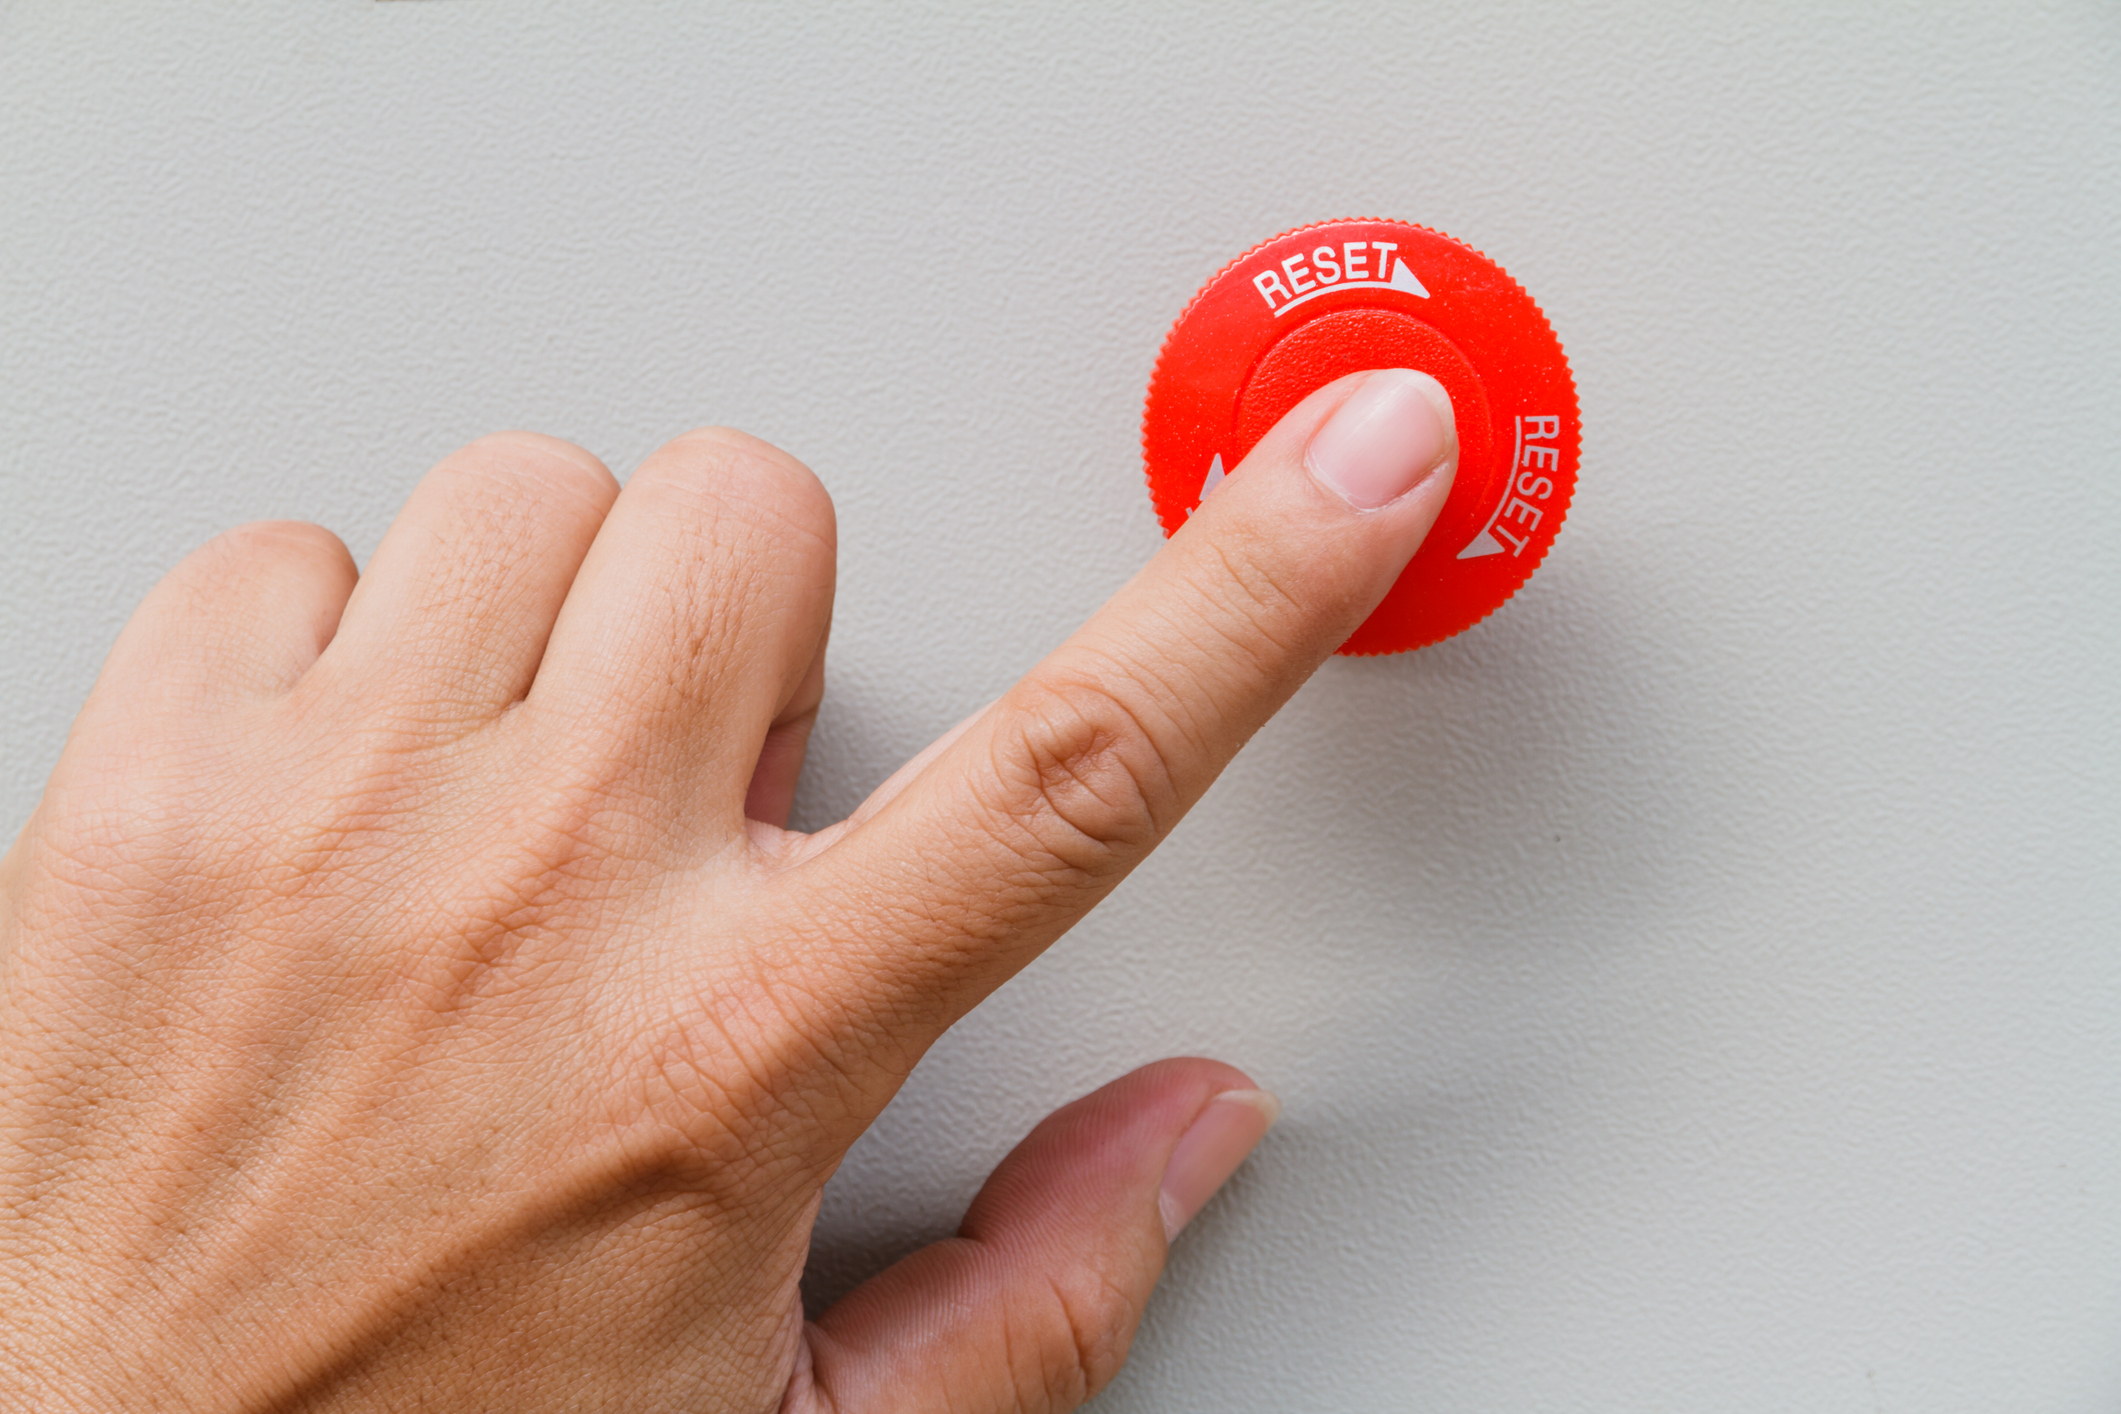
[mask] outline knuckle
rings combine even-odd
[[[600,518],[618,492],[617,482],[601,461],[586,451],[562,440],[525,432],[502,432],[481,437],[447,458],[437,469],[454,498],[489,507],[498,520],[527,517],[559,496],[574,500],[582,511]]]
[[[836,541],[835,511],[829,493],[808,466],[771,444],[732,429],[713,427],[694,430],[676,439],[657,455],[657,479],[674,479],[691,486],[694,495],[711,504],[717,518],[740,520],[776,540],[794,538],[817,542],[830,552]]]
[[[218,579],[225,577],[245,578],[273,567],[290,564],[302,567],[351,564],[350,556],[337,536],[320,526],[298,521],[264,521],[242,524],[220,533],[204,547],[203,555],[209,574]]]
[[[228,618],[230,606],[271,601],[296,586],[333,583],[350,584],[357,572],[349,552],[335,535],[321,527],[291,520],[247,523],[219,533],[190,556],[164,580],[161,592],[181,616],[187,641],[219,642],[245,633],[249,618],[242,613]]]
[[[466,446],[456,458],[473,464],[512,469],[520,473],[565,481],[578,481],[616,490],[616,480],[598,457],[587,450],[565,440],[527,431],[509,430],[482,436]]]
[[[1005,736],[997,743],[996,779],[1002,784],[1001,812],[1040,854],[1074,871],[1094,875],[1125,867],[1155,844],[1176,816],[1178,793],[1170,760],[1124,688],[1104,675],[1050,668],[1035,672],[1013,689]]]
[[[1048,1278],[1052,1308],[1047,1337],[1041,1344],[1045,1400],[1030,1408],[1070,1408],[1095,1396],[1117,1375],[1127,1358],[1141,1309],[1132,1293],[1096,1270],[1085,1270]]]
[[[337,536],[320,526],[301,521],[276,520],[245,523],[224,532],[215,541],[230,553],[247,556],[287,555],[297,557],[308,557],[322,552],[343,553],[343,546]]]

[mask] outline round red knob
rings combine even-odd
[[[1429,228],[1394,221],[1344,219],[1291,230],[1252,249],[1208,281],[1172,327],[1149,383],[1142,440],[1151,497],[1166,534],[1175,533],[1208,492],[1289,409],[1315,389],[1351,372],[1380,367],[1409,367],[1435,376],[1453,399],[1461,458],[1451,494],[1427,540],[1375,612],[1339,650],[1345,654],[1382,654],[1416,649],[1465,630],[1494,611],[1529,578],[1552,544],[1574,493],[1579,447],[1578,401],[1564,352],[1538,307],[1501,267],[1474,249]]]

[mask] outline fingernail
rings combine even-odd
[[[1259,1090],[1234,1090],[1216,1094],[1180,1139],[1167,1166],[1158,1203],[1168,1239],[1175,1237],[1229,1178],[1277,1120],[1281,1106],[1275,1095]]]
[[[1455,425],[1447,393],[1432,379],[1408,369],[1374,370],[1312,437],[1305,458],[1314,476],[1358,510],[1375,510],[1401,497],[1456,456]]]

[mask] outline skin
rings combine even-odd
[[[1356,374],[1297,407],[1132,583],[1011,691],[903,768],[849,819],[810,836],[783,829],[822,683],[835,557],[831,502],[801,464],[741,433],[701,430],[656,452],[624,488],[581,448],[524,433],[489,437],[449,457],[424,480],[363,574],[329,532],[281,522],[233,530],[191,555],[151,593],[117,643],[34,815],[0,868],[0,1408],[46,1410],[426,1410],[1036,1411],[1073,1409],[1117,1372],[1177,1227],[1271,1122],[1244,1073],[1205,1059],[1161,1061],[1052,1114],[996,1169],[956,1237],[914,1254],[806,1325],[797,1287],[822,1186],[936,1037],[1099,902],[1173,827],[1235,752],[1367,614],[1420,542],[1449,488],[1448,465],[1381,510],[1358,511],[1305,466],[1312,434],[1366,377]]]

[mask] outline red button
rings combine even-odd
[[[1338,651],[1377,655],[1419,648],[1465,630],[1494,611],[1528,579],[1554,541],[1575,489],[1580,427],[1574,386],[1562,348],[1535,302],[1492,260],[1446,235],[1408,223],[1348,219],[1299,228],[1265,242],[1226,267],[1204,286],[1171,329],[1149,384],[1142,439],[1150,491],[1166,535],[1176,532],[1227,468],[1235,468],[1264,432],[1311,392],[1351,371],[1408,366],[1436,377],[1453,398],[1461,449],[1453,490],[1428,539],[1375,612]]]

